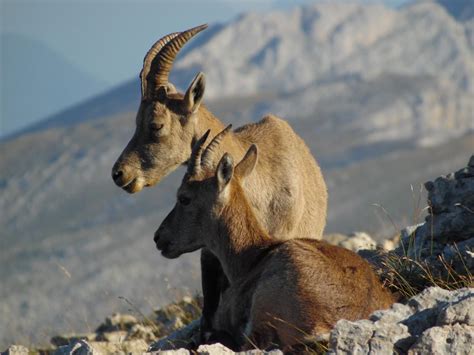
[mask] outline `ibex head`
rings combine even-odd
[[[200,138],[194,146],[187,172],[177,194],[177,203],[156,232],[154,239],[157,247],[166,258],[176,258],[182,254],[194,251],[205,246],[209,247],[218,241],[212,240],[210,236],[215,236],[219,227],[219,217],[226,206],[231,203],[233,193],[242,193],[240,181],[246,178],[253,170],[257,161],[257,148],[255,144],[251,146],[242,160],[234,167],[233,158],[227,153],[222,157],[215,170],[212,170],[213,155],[216,147],[225,134],[231,129],[229,125],[225,130],[218,134],[204,150],[203,146],[209,134],[209,130]]]
[[[191,83],[184,96],[178,93],[168,79],[175,57],[186,42],[199,32],[205,29],[208,25],[202,25],[183,32],[170,34],[162,38],[153,45],[144,58],[143,68],[140,74],[142,94],[141,103],[136,118],[136,129],[132,138],[114,165],[112,175],[114,182],[129,193],[139,192],[144,186],[150,186],[155,184],[181,164],[186,162],[191,152],[191,144],[194,133],[194,126],[205,90],[205,76],[200,72]]]

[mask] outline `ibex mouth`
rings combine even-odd
[[[121,186],[122,189],[129,193],[133,193],[137,192],[141,190],[141,188],[140,184],[137,183],[137,178],[135,178],[125,184],[126,185]]]
[[[168,253],[168,248],[170,244],[170,242],[164,241],[157,241],[156,244],[156,248],[160,251],[162,255],[166,257],[167,251]]]
[[[171,247],[171,245],[172,243],[168,241],[163,241],[159,242],[156,242],[156,248],[160,251],[162,256],[169,259],[174,259],[181,255],[180,253],[176,253]]]
[[[167,249],[163,249],[162,251],[161,249],[161,255],[166,258],[169,259],[174,259],[178,258],[181,254],[174,252],[171,250]]]
[[[120,187],[123,188],[124,188],[124,189],[131,185],[131,184],[135,182],[136,178],[135,178],[133,179],[132,179],[127,182]]]

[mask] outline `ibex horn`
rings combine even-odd
[[[169,73],[170,73],[173,63],[180,49],[195,35],[208,27],[208,24],[203,24],[180,33],[167,42],[156,56],[152,59],[150,69],[146,77],[147,83],[152,85],[154,89],[168,84]]]
[[[174,32],[176,33],[169,34],[163,37],[154,44],[147,53],[143,61],[143,68],[140,74],[142,94],[142,98],[145,98],[147,94],[147,76],[150,70],[151,63],[156,56],[167,43],[174,38],[179,35],[179,32]]]
[[[202,167],[208,168],[212,168],[212,159],[216,149],[223,139],[228,133],[231,129],[233,124],[229,124],[226,128],[216,135],[206,148],[202,155],[201,162]]]
[[[188,164],[188,175],[194,175],[200,172],[201,166],[201,159],[202,153],[204,149],[204,144],[206,141],[210,133],[210,129],[206,131],[206,132],[194,145],[192,149],[192,152],[191,157]]]

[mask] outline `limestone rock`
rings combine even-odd
[[[457,304],[460,300],[468,298],[474,298],[474,289],[463,289],[452,291],[445,290],[438,287],[430,287],[419,294],[411,298],[407,303],[409,307],[413,310],[413,314],[402,322],[407,325],[411,334],[417,336],[430,327],[437,325],[437,318],[443,309],[452,305]],[[458,309],[459,312],[464,310]]]
[[[93,348],[87,341],[83,340],[78,340],[70,344],[59,347],[54,353],[54,355],[97,355],[101,354],[101,353]]]
[[[473,284],[474,263],[474,156],[472,156],[467,166],[455,172],[425,183],[428,194],[429,213],[423,224],[402,229],[400,245],[392,254],[405,259],[397,271],[401,276],[412,278],[411,283],[417,285],[421,289],[429,285],[428,279],[449,280],[459,281],[466,285]]]
[[[446,306],[439,314],[437,318],[437,325],[443,326],[444,325],[451,325],[457,323],[474,326],[474,297],[467,297],[462,299],[456,303]]]
[[[223,345],[219,343],[215,343],[217,344],[207,345],[202,345],[197,349],[197,353],[199,354],[206,355],[212,355],[223,354],[221,355],[230,354],[235,354],[235,352],[229,349]]]
[[[283,355],[283,352],[279,350],[265,351],[255,349],[242,352],[236,353],[223,345],[219,343],[208,345],[201,345],[197,350],[197,354],[202,355],[224,355],[228,354],[251,355]]]
[[[192,354],[205,355],[224,355],[228,354],[251,355],[283,355],[283,352],[279,350],[265,351],[260,350],[256,349],[252,350],[244,351],[237,353],[219,343],[207,345],[200,345],[197,350],[193,351]],[[189,350],[182,348],[174,350],[162,350],[145,353],[151,355],[188,355],[192,353]]]
[[[327,354],[345,354],[354,353],[365,354],[369,353],[369,342],[372,337],[375,328],[373,323],[367,320],[362,320],[357,322],[353,322],[346,320],[339,320],[331,333],[330,342],[330,349]]]
[[[383,240],[380,245],[381,248],[386,251],[390,251],[396,249],[398,246],[400,242],[400,235],[397,235],[393,237],[388,239]]]
[[[463,354],[468,355],[474,353],[474,327],[472,326],[461,324],[455,324],[451,326],[435,327],[427,329],[410,349],[407,353],[411,355],[426,354],[432,354],[436,355],[441,354]]]
[[[198,319],[192,322],[188,325],[183,328],[176,331],[172,333],[168,336],[157,341],[149,346],[148,351],[150,352],[162,350],[173,350],[183,348],[190,349],[198,344],[199,328],[200,320]]]
[[[53,336],[50,340],[51,344],[57,347],[68,345],[79,340],[93,341],[97,338],[95,333],[87,333],[85,334],[65,334]]]
[[[1,355],[27,355],[29,354],[29,350],[25,346],[19,345],[11,345],[6,351],[1,353]]]
[[[192,353],[188,350],[183,348],[175,350],[163,350],[148,352],[145,354],[150,355],[189,355]]]
[[[343,247],[352,251],[357,252],[360,250],[374,250],[376,247],[376,243],[371,236],[364,232],[355,232],[348,235],[341,234],[337,233],[329,234],[324,236],[324,240],[325,240],[331,244]]]
[[[433,352],[439,354],[463,353],[466,349],[470,351],[469,345],[474,337],[472,322],[472,317],[474,297],[474,288],[470,289],[466,288],[453,291],[449,291],[436,287],[431,287],[409,300],[406,305],[397,303],[387,310],[375,311],[368,320],[351,321],[343,320],[338,321],[331,333],[328,354],[342,354],[355,353],[364,354],[397,353],[406,353],[410,350],[413,354]],[[446,342],[444,345],[437,340],[438,336]]]
[[[98,353],[103,354],[141,354],[147,351],[148,345],[143,339],[137,339],[133,340],[129,340],[121,342],[94,342],[90,344]]]
[[[91,355],[114,354],[140,354],[145,352],[147,348],[147,343],[141,339],[117,342],[101,341],[92,341],[78,340],[68,345],[59,347],[54,353],[54,355],[84,355],[86,354]]]
[[[372,250],[376,248],[376,243],[371,236],[364,232],[356,232],[349,235],[349,238],[339,244],[341,246],[350,250],[357,252],[362,249],[367,250]]]

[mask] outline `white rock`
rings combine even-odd
[[[427,329],[410,349],[408,354],[413,355],[423,354],[444,355],[452,354],[463,355],[469,355],[474,353],[474,326],[455,324],[451,326],[434,327]]]
[[[351,353],[366,354],[406,353],[410,348],[413,354],[434,352],[438,354],[461,353],[472,349],[470,343],[474,337],[473,326],[467,325],[471,322],[472,304],[474,297],[474,289],[464,289],[449,291],[435,287],[431,287],[409,300],[408,305],[394,304],[390,309],[377,311],[372,314],[369,320],[361,320],[353,322],[342,320],[338,321],[331,333],[329,345],[329,354],[347,354]],[[443,325],[453,323],[453,325]]]
[[[54,355],[101,355],[102,353],[93,348],[87,341],[83,340],[79,340],[69,345],[59,347],[54,353]]]
[[[232,354],[236,353],[223,345],[219,343],[215,343],[217,344],[207,345],[202,345],[198,347],[197,352],[198,354],[207,355],[231,354]]]
[[[25,346],[19,345],[12,345],[4,352],[2,352],[2,355],[25,355],[29,354],[29,350]]]

